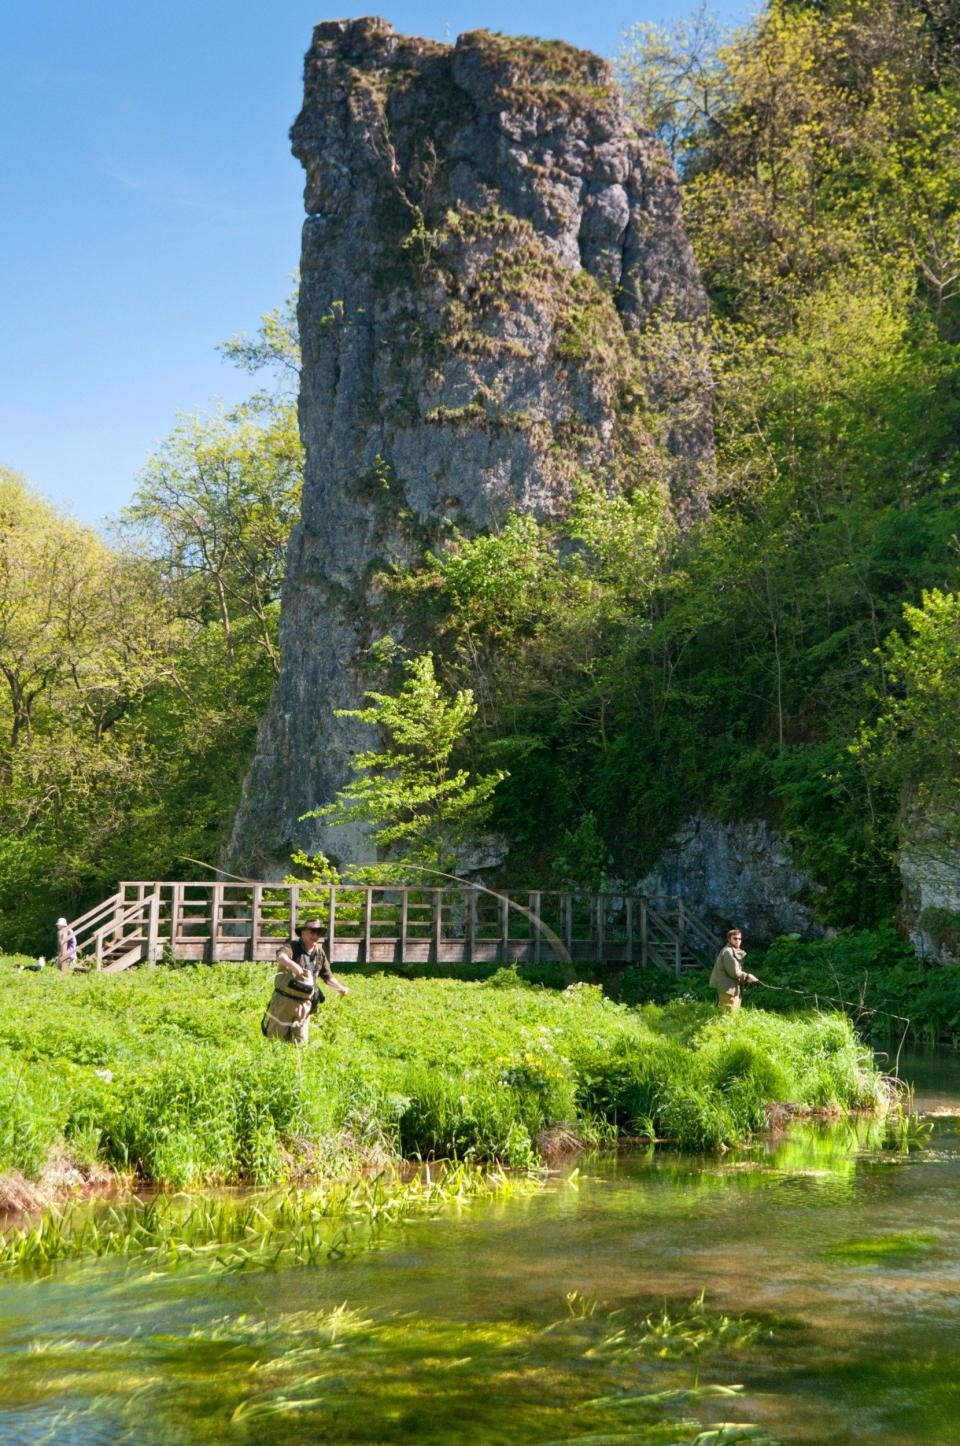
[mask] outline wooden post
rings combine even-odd
[[[222,923],[223,895],[224,887],[222,883],[215,883],[212,892],[211,917],[210,957],[214,961],[219,957],[219,945]]]
[[[252,893],[251,914],[251,936],[250,961],[257,961],[261,927],[262,903],[262,885],[254,884]]]
[[[500,963],[509,964],[509,896],[502,894],[498,896],[500,938],[499,943]]]
[[[642,896],[640,902],[640,924],[641,946],[641,967],[645,968],[648,964],[648,927],[647,900],[646,896]]]
[[[540,926],[541,902],[541,893],[537,891],[530,894],[529,899],[529,905],[532,916],[531,925],[533,933],[533,959],[535,963],[539,963],[541,959],[541,942],[542,936]]]
[[[103,940],[104,930],[102,928],[95,933],[95,958],[96,970],[99,972],[102,966],[103,950]]]
[[[141,904],[147,899],[148,887],[142,883],[138,885],[137,894],[137,901]],[[123,935],[123,926],[119,926],[115,933],[113,943],[116,944],[122,941]],[[115,918],[119,918],[123,912],[123,905],[121,904],[116,913]]]
[[[605,899],[603,894],[597,894],[596,899],[596,914],[597,962],[602,964],[604,960],[605,936]]]
[[[408,890],[405,885],[401,892],[401,926],[400,949],[400,963],[404,963],[406,959],[407,949],[408,921],[408,905],[409,901]]]
[[[572,909],[572,895],[568,892],[563,894],[562,900],[564,943],[568,955],[572,961],[573,930]]]
[[[155,965],[158,959],[159,951],[159,929],[160,897],[159,890],[155,890],[149,901],[146,959],[148,963]]]
[[[372,887],[368,886],[365,891],[364,941],[363,945],[364,951],[364,963],[371,963],[372,915]]]
[[[171,949],[176,956],[180,941],[181,925],[181,920],[183,912],[183,884],[178,882],[172,885],[171,903],[170,934]]]
[[[627,940],[626,945],[626,958],[628,963],[633,963],[634,949],[634,901],[631,895],[625,899]]]
[[[327,945],[327,954],[329,965],[333,967],[336,936],[336,926],[335,921],[337,890],[337,886],[330,884],[329,889],[328,940]]]
[[[675,939],[675,973],[678,978],[681,974],[682,970],[683,912],[683,899],[677,896],[677,927]]]
[[[477,927],[477,913],[478,897],[476,889],[471,889],[468,894],[467,939],[467,962],[473,963],[474,961]]]
[[[160,919],[158,933],[162,955],[164,942],[169,939],[170,946],[175,952],[173,919],[174,897],[174,886],[170,884],[158,884]],[[166,926],[164,920],[165,890],[169,897],[169,907]]]
[[[440,946],[442,934],[442,907],[443,889],[434,889],[432,904],[432,926],[431,930],[433,959],[436,963],[440,958]]]
[[[294,885],[289,885],[289,925],[288,934],[291,939],[296,937],[298,918],[297,918],[299,898],[299,892],[298,887]]]

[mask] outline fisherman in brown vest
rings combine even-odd
[[[294,939],[284,942],[277,951],[278,968],[274,981],[274,990],[261,1024],[261,1030],[265,1037],[276,1038],[302,1045],[307,1043],[311,1015],[324,998],[317,984],[317,975],[340,995],[346,996],[350,991],[334,977],[320,941],[322,922],[313,918],[300,926]]]
[[[740,1009],[743,985],[758,982],[756,977],[741,968],[746,951],[742,947],[742,934],[740,928],[732,928],[727,932],[725,945],[717,955],[708,984],[717,991],[719,1008],[727,1010]]]

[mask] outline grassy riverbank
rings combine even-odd
[[[941,1042],[960,1047],[960,967],[919,960],[911,944],[898,936],[892,928],[872,930],[846,930],[829,939],[811,941],[788,935],[775,940],[766,950],[750,952],[745,963],[765,984],[748,992],[748,1004],[774,1012],[795,1012],[799,1007],[844,1008],[862,1033],[883,1044],[900,1039],[906,1028],[908,1038],[924,1043]],[[665,1003],[681,998],[713,999],[706,970],[675,978],[658,970],[629,970],[619,982],[620,996],[632,1003]]]
[[[567,1129],[586,1139],[613,1139],[618,1133],[649,1134],[697,1149],[732,1143],[763,1127],[765,1104],[783,1100],[804,1107],[864,1108],[880,1099],[880,1082],[846,1020],[835,1015],[780,1018],[754,1010],[736,1019],[718,1018],[710,1007],[680,1003],[634,1010],[602,999],[598,990],[582,985],[570,993],[439,980],[353,978],[350,998],[325,1005],[305,1053],[262,1040],[258,1025],[269,986],[269,968],[237,965],[133,971],[118,978],[18,973],[6,959],[0,967],[0,1168],[37,1179],[58,1154],[173,1186],[338,1176],[363,1163],[421,1156],[532,1166],[551,1131]]]

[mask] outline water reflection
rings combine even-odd
[[[533,1197],[483,1204],[390,1228],[379,1251],[311,1268],[225,1277],[188,1267],[158,1274],[116,1262],[70,1266],[50,1279],[0,1285],[0,1438],[5,1442],[388,1441],[691,1441],[720,1423],[738,1423],[752,1440],[942,1442],[956,1440],[960,1309],[960,1120],[939,1114],[927,1149],[897,1153],[877,1121],[792,1126],[784,1137],[720,1156],[690,1157],[662,1150],[583,1161]],[[942,1056],[910,1063],[925,1102],[960,1111],[960,1062]],[[653,1336],[665,1301],[668,1323]],[[689,1306],[704,1291],[700,1318]]]

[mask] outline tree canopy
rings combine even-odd
[[[74,912],[115,889],[119,879],[179,876],[186,857],[213,860],[232,810],[276,670],[279,593],[287,537],[299,503],[303,464],[288,384],[268,379],[251,403],[234,414],[184,418],[143,469],[136,493],[111,539],[55,510],[14,473],[0,471],[0,943],[6,948],[49,948],[51,923],[62,911]],[[297,354],[289,304],[267,317],[257,339],[234,338],[227,353],[249,368],[288,371]]]

